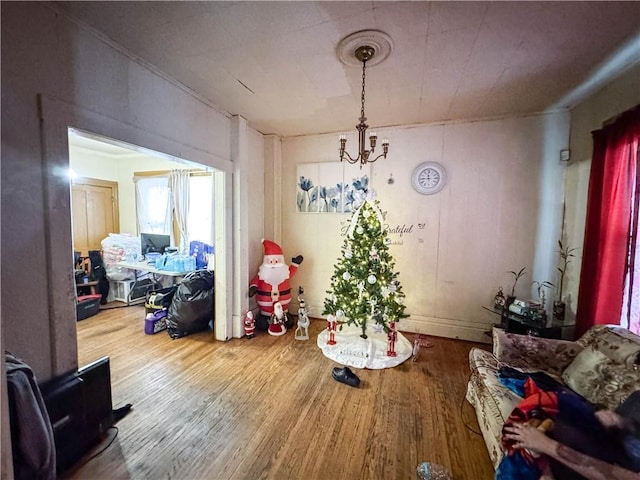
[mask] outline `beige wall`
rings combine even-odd
[[[400,281],[407,296],[407,311],[411,316],[401,328],[424,333],[486,341],[483,333],[497,319],[480,307],[491,304],[499,286],[509,291],[511,284],[510,271],[526,267],[530,274],[518,284],[517,295],[523,298],[531,298],[531,280],[551,280],[555,269],[553,252],[559,229],[562,192],[562,168],[558,155],[568,144],[568,113],[559,113],[491,121],[385,129],[378,129],[379,136],[391,139],[390,156],[373,164],[370,185],[377,193],[390,228],[404,227],[412,229],[411,233],[393,234],[390,250],[395,259]],[[296,213],[295,202],[298,163],[336,162],[337,134],[283,139],[282,151],[282,237],[286,258],[302,253],[306,258],[293,283],[305,286],[305,299],[315,317],[321,314],[323,301],[343,239],[340,228],[349,220],[349,215]],[[425,161],[439,161],[447,169],[449,180],[444,190],[434,196],[423,196],[413,191],[410,181],[414,167]],[[357,142],[352,137],[348,144],[353,151]],[[549,253],[540,260],[539,249]],[[391,175],[395,181],[392,185],[387,182]]]
[[[188,168],[183,165],[160,158],[133,155],[128,158],[116,158],[85,150],[71,147],[69,153],[70,166],[78,176],[118,182],[119,233],[137,234],[135,187],[133,180],[134,172],[169,170],[173,168]]]
[[[566,175],[566,236],[568,245],[577,249],[577,256],[568,269],[565,288],[568,298],[569,315],[575,315],[579,283],[584,235],[588,186],[592,151],[592,141],[591,132],[602,127],[603,122],[627,110],[640,103],[640,65],[637,65],[581,103],[571,111],[571,156]]]

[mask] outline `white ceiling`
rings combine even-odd
[[[565,105],[567,96],[590,77],[601,64],[640,31],[640,2],[421,2],[57,2],[61,10],[103,34],[229,114],[241,114],[257,131],[285,136],[353,130],[360,114],[361,68],[342,65],[336,55],[336,47],[342,38],[358,30],[375,29],[388,33],[394,43],[392,54],[384,63],[367,69],[366,110],[369,125],[375,127],[527,114]],[[631,60],[640,61],[640,51],[634,51]]]
[[[92,154],[98,154],[106,158],[128,158],[144,156],[143,154],[139,154],[132,148],[127,148],[121,143],[110,143],[105,139],[101,137],[100,139],[94,136],[86,136],[83,134],[79,134],[72,130],[68,138],[70,148],[79,153],[88,152]]]

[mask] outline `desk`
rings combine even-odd
[[[127,305],[137,304],[146,301],[146,292],[162,288],[162,284],[157,277],[162,276],[171,277],[173,284],[177,283],[178,279],[187,275],[191,271],[185,271],[181,272],[162,270],[157,269],[154,265],[149,264],[146,262],[119,262],[115,265],[119,267],[129,269],[134,271],[134,281],[128,289],[126,301]],[[143,285],[141,280],[147,280],[146,275],[141,275],[141,272],[148,273],[152,275],[151,282],[147,282]]]
[[[116,265],[119,267],[130,269],[136,271],[136,276],[138,272],[146,272],[154,274],[172,277],[182,277],[191,272],[189,271],[185,271],[181,272],[162,270],[157,269],[155,266],[146,262],[118,262]]]

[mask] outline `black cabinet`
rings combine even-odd
[[[533,319],[510,312],[506,309],[498,309],[483,306],[484,309],[491,312],[500,318],[500,323],[493,326],[504,329],[510,333],[536,336],[546,338],[559,339],[563,338],[563,330],[572,328],[574,326],[563,322],[553,321],[551,323],[538,321]]]

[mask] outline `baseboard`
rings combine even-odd
[[[399,330],[414,333],[457,339],[482,343],[491,343],[491,336],[485,333],[491,331],[492,323],[485,323],[471,322],[462,320],[441,318],[416,315],[412,315],[408,318],[401,319],[397,325]],[[321,316],[324,306],[313,304],[308,307],[310,317],[318,319],[326,320],[326,316]]]
[[[485,333],[491,331],[492,324],[482,324],[462,321],[454,319],[444,319],[432,317],[425,317],[411,316],[411,317],[403,319],[398,323],[398,330],[403,331],[428,335],[437,336],[481,343],[491,343],[491,336]]]

